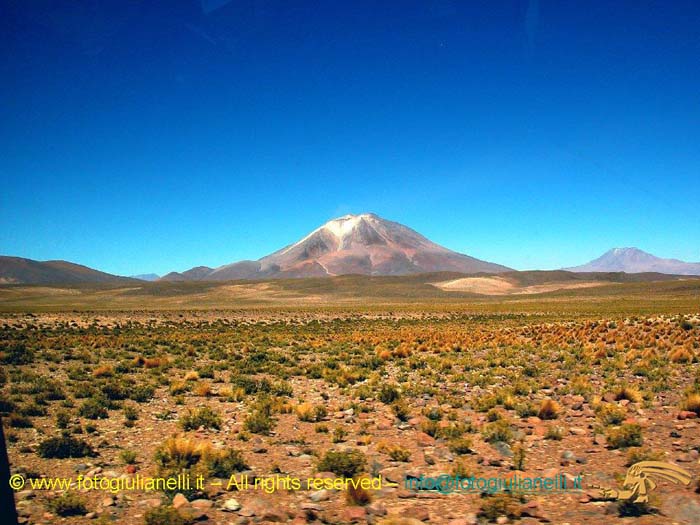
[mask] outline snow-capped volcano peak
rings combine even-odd
[[[349,214],[329,221],[319,228],[330,232],[340,240],[353,233],[363,221],[372,222],[378,217],[373,214],[368,213],[364,214],[356,215]]]

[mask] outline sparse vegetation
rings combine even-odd
[[[640,447],[643,442],[641,425],[633,423],[626,423],[618,427],[609,429],[606,436],[608,445],[612,448]]]
[[[15,349],[0,369],[0,405],[12,459],[19,465],[49,475],[54,459],[61,469],[85,473],[98,468],[120,475],[197,476],[226,479],[248,469],[262,477],[292,474],[289,465],[311,465],[343,478],[417,471],[451,472],[466,478],[477,474],[507,476],[510,469],[528,471],[571,449],[576,457],[560,459],[614,476],[624,464],[663,458],[662,449],[696,457],[685,426],[700,413],[699,331],[697,315],[684,316],[694,327],[685,330],[680,316],[577,316],[574,312],[564,320],[556,313],[462,313],[452,308],[416,315],[399,308],[390,314],[305,311],[241,314],[171,312],[108,317],[94,323],[86,313],[66,314],[29,329],[27,318],[0,325],[0,349],[17,340],[32,359],[21,358]],[[523,501],[464,494],[464,510],[480,508],[481,520],[516,519]],[[169,505],[139,510],[148,523],[176,523],[182,516]],[[215,501],[208,518],[216,520],[223,500],[236,494],[203,494],[194,490],[179,490],[190,500],[208,497]],[[349,505],[369,505],[373,491],[354,489],[341,497]],[[81,494],[86,508],[102,509],[98,493]],[[391,515],[398,499],[388,492],[380,498]],[[650,433],[645,443],[643,430],[662,423],[673,432]],[[119,499],[113,509],[120,511],[141,503]],[[273,499],[283,507],[290,501],[283,489]],[[56,427],[56,438],[40,434]],[[51,499],[40,492],[37,503]],[[100,452],[99,460],[78,459],[95,455]],[[676,359],[680,351],[692,357]]]
[[[67,492],[49,500],[47,506],[50,511],[62,517],[68,517],[72,516],[83,515],[87,513],[85,501],[81,496],[73,492]]]
[[[91,446],[85,441],[68,436],[60,436],[46,439],[39,444],[38,451],[39,456],[45,458],[54,458],[58,459],[71,458],[79,458],[96,455]]]
[[[317,469],[320,472],[332,472],[337,475],[343,477],[352,478],[363,472],[366,467],[366,459],[364,454],[359,450],[338,451],[334,450],[328,450],[318,464]]]

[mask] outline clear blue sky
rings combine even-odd
[[[157,273],[258,258],[298,239],[330,218],[347,213],[372,212],[407,225],[451,249],[520,269],[554,268],[582,263],[615,246],[636,246],[660,256],[700,261],[700,1],[415,1],[377,2],[208,0],[161,7],[162,2],[58,2],[66,5],[38,9],[18,0],[3,3],[0,28],[0,253],[39,259],[66,259],[118,274]]]

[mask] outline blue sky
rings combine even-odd
[[[661,256],[700,262],[700,2],[628,2],[510,1],[292,2],[207,0],[166,9],[151,2],[90,2],[38,9],[16,1],[6,4],[0,26],[0,254],[40,259],[66,259],[117,274],[156,273],[258,258],[294,241],[331,218],[348,213],[372,212],[405,224],[453,250],[520,269],[546,269],[581,264],[616,246],[636,246]]]

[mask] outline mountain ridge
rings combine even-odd
[[[448,249],[433,242],[405,225],[384,219],[372,212],[355,215],[350,214],[330,220],[297,241],[255,261],[245,260],[221,266],[206,273],[196,271],[200,266],[180,273],[174,272],[165,276],[160,280],[218,280],[323,277],[354,274],[382,276],[389,275],[405,275],[441,271],[454,271],[462,273],[490,272],[495,273],[510,271],[508,267],[474,258]]]
[[[652,272],[677,275],[700,275],[700,263],[687,262],[676,259],[669,259],[661,258],[635,247],[625,247],[623,248],[614,248],[606,252],[599,257],[582,265],[567,268],[563,270],[574,272],[616,272],[637,273]]]
[[[62,260],[38,261],[21,257],[7,256],[0,256],[0,284],[67,284],[90,283],[135,283],[140,281],[135,279],[111,274],[90,268],[86,266]]]

